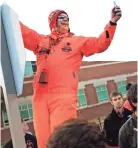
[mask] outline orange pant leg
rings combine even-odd
[[[54,97],[54,99],[47,101],[51,103],[49,103],[50,117],[50,121],[51,131],[52,133],[54,129],[61,124],[67,120],[74,118],[77,118],[77,111],[76,100],[78,99],[74,98],[76,99],[69,98],[59,99],[61,98],[55,99]]]
[[[49,114],[47,103],[47,97],[43,94],[37,94],[36,96],[35,94],[32,101],[33,113],[34,127],[37,139],[38,147],[39,148],[46,148],[46,144],[49,137],[51,133],[49,119],[50,119]]]

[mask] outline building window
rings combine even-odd
[[[86,107],[87,105],[86,97],[85,94],[84,90],[79,90],[78,92],[79,106],[80,107]]]
[[[33,118],[32,108],[32,104],[27,104],[25,105],[19,106],[20,113],[21,119],[26,120],[32,120]],[[9,124],[8,117],[7,113],[3,113],[3,116],[4,126],[8,126]]]
[[[19,106],[21,118],[24,120],[31,120],[33,118],[32,111],[32,104],[28,104],[20,106]]]
[[[126,95],[126,88],[127,82],[125,81],[120,81],[122,82],[117,82],[117,88],[119,92],[123,95]]]
[[[31,61],[33,72],[35,74],[37,70],[36,61]]]
[[[4,126],[8,126],[9,125],[8,116],[6,112],[4,113],[3,114],[3,118]]]
[[[109,100],[108,90],[107,89],[106,85],[102,85],[104,86],[97,86],[96,88],[96,92],[98,97],[98,101],[101,102],[103,102]]]
[[[25,77],[29,76],[33,76],[33,71],[31,61],[26,61],[25,70]]]

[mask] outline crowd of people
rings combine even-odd
[[[47,148],[137,148],[137,131],[138,133],[137,124],[137,118],[138,114],[137,107],[137,84],[133,83],[132,84],[128,83],[127,88],[127,99],[124,104],[124,100],[122,94],[116,91],[112,92],[110,96],[110,101],[113,106],[113,109],[111,113],[105,118],[104,122],[104,126],[102,131],[95,125],[85,120],[78,119],[74,119],[66,122],[57,128],[53,133],[49,139],[47,146]],[[128,110],[128,102],[131,107],[131,109],[129,108]],[[129,84],[129,89],[128,87]]]
[[[98,124],[82,119],[71,119],[66,121],[55,129],[50,137],[49,137],[47,145],[44,147],[49,148],[137,148],[137,135],[138,131],[137,126],[137,118],[138,114],[137,107],[137,84],[135,83],[128,83],[126,87],[127,93],[127,99],[124,101],[122,94],[117,91],[113,91],[110,95],[110,101],[113,107],[112,112],[105,118],[104,123],[103,130],[101,130]],[[29,132],[29,127],[26,123],[26,122],[22,120],[23,129],[25,134],[26,147],[29,148],[37,148],[37,142],[36,137]],[[13,148],[12,144],[12,140],[10,140],[5,144],[4,148]]]

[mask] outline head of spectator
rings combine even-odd
[[[123,106],[124,102],[122,94],[116,91],[113,91],[110,95],[110,101],[113,106],[115,110],[121,110]]]
[[[104,139],[105,140],[104,134],[100,131],[100,128],[96,125],[85,120],[81,119],[73,119],[68,121],[67,121],[55,129],[55,130],[49,139],[47,144],[47,148],[83,148],[108,148],[107,144],[106,146]]]
[[[137,88],[137,84],[133,84],[129,89],[128,92],[127,97],[131,103],[132,105],[133,112],[136,113],[137,112],[137,104],[138,106],[137,99],[137,90],[138,92]],[[137,115],[138,114],[136,114],[136,115]]]

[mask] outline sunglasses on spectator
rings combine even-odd
[[[69,22],[69,17],[67,16],[58,16],[58,19],[67,19]]]

